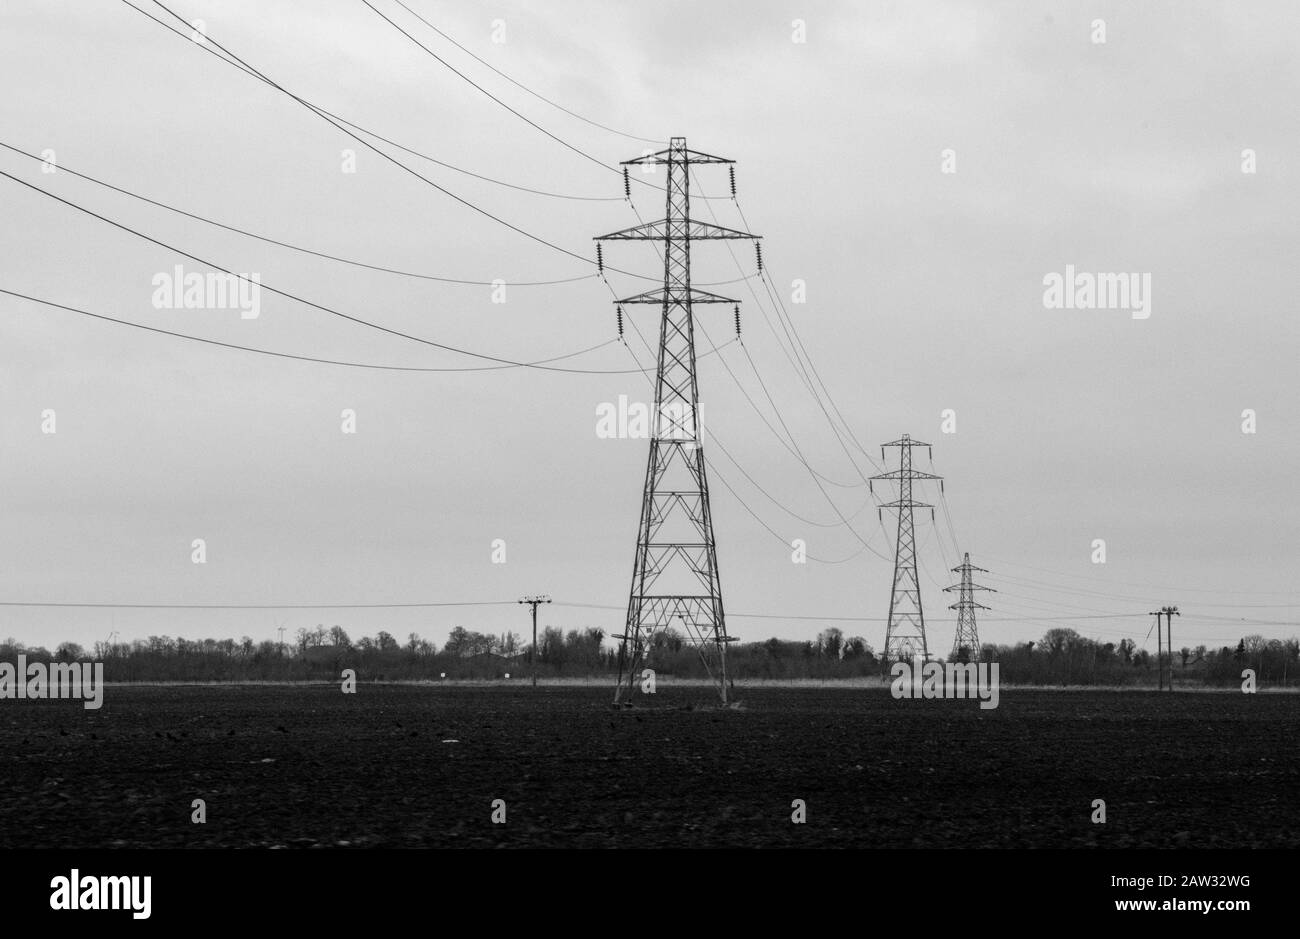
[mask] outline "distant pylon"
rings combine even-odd
[[[973,590],[996,591],[991,588],[972,583],[972,572],[989,573],[984,569],[970,565],[969,553],[965,553],[963,564],[950,570],[961,574],[960,583],[944,588],[945,592],[959,590],[958,602],[950,605],[949,609],[957,610],[958,616],[957,627],[950,658],[957,661],[978,661],[982,652],[978,634],[975,610],[980,609],[986,610],[990,608],[973,600]],[[966,657],[962,656],[962,649],[966,649]]]
[[[757,236],[695,220],[690,215],[690,165],[695,164],[729,164],[733,161],[687,149],[685,138],[673,137],[667,150],[623,162],[623,166],[638,165],[666,166],[666,213],[663,219],[599,237],[597,241],[644,240],[663,244],[664,286],[616,302],[621,305],[658,304],[661,314],[653,423],[625,631],[621,636],[620,671],[613,702],[617,705],[631,697],[648,654],[660,644],[656,638],[676,622],[681,622],[687,641],[696,646],[724,704],[727,699],[726,656],[727,637],[698,415],[698,400],[692,307],[697,303],[737,304],[735,300],[691,288],[690,251],[692,241],[723,239],[753,239]]]
[[[880,507],[898,509],[898,521],[894,573],[884,651],[884,661],[910,661],[918,657],[929,660],[916,559],[913,508],[928,507],[933,511],[933,505],[912,501],[912,484],[914,480],[939,480],[942,491],[942,477],[912,469],[912,447],[932,447],[927,443],[912,440],[906,433],[900,439],[882,445],[882,460],[885,447],[898,447],[900,451],[900,469],[874,476],[871,480],[891,480],[899,483],[899,498]]]

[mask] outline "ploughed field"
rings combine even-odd
[[[7,847],[404,847],[751,847],[1300,847],[1300,696],[1232,693],[1003,690],[997,709],[981,710],[974,700],[894,700],[886,688],[737,688],[738,709],[713,707],[709,689],[661,683],[656,696],[615,712],[606,687],[360,685],[353,695],[335,686],[108,686],[102,710],[84,710],[79,701],[10,700],[0,703],[0,846]],[[191,822],[195,798],[206,801],[206,824]],[[1096,798],[1106,802],[1106,824],[1090,822]],[[796,798],[806,803],[806,825],[790,821]],[[505,824],[490,820],[497,799],[505,801]]]

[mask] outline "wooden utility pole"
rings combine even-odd
[[[1172,616],[1181,615],[1177,606],[1164,606],[1159,610],[1148,614],[1156,616],[1158,681],[1158,690],[1164,690],[1164,662],[1162,648],[1161,616],[1165,618],[1164,640],[1170,658],[1169,665],[1169,690],[1172,691],[1173,663],[1172,654]]]
[[[536,654],[537,650],[537,608],[539,604],[552,602],[548,595],[531,595],[519,600],[519,604],[527,604],[531,606],[532,626],[532,645],[530,655],[530,662],[532,674],[532,685],[536,688],[537,682]]]

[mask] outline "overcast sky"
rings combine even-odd
[[[1107,641],[1145,637],[1155,605],[1179,603],[1174,646],[1233,643],[1243,634],[1290,637],[1300,610],[1295,249],[1300,216],[1299,9],[1291,3],[682,3],[408,3],[509,77],[588,119],[637,137],[685,136],[692,148],[735,159],[740,208],[763,242],[768,269],[829,392],[869,452],[906,432],[935,446],[917,467],[943,476],[953,527],[916,518],[931,649],[947,652],[956,622],[945,593],[959,549],[990,571],[981,639],[1010,643],[1065,625]],[[0,601],[114,603],[463,603],[551,593],[542,624],[620,630],[627,600],[647,441],[597,437],[597,407],[650,396],[627,351],[615,343],[560,363],[595,375],[519,369],[441,373],[362,370],[261,356],[157,335],[0,295]],[[612,273],[607,288],[587,264],[512,231],[407,174],[285,96],[115,1],[7,0],[0,32],[0,141],[131,191],[281,241],[381,266],[482,282],[584,279],[546,286],[511,286],[500,304],[487,286],[445,284],[342,265],[210,227],[0,149],[0,170],[198,256],[333,309],[437,342],[518,361],[564,355],[616,338],[612,299],[654,284]],[[358,0],[178,0],[172,8],[291,92],[418,152],[516,186],[608,201],[562,199],[501,187],[379,145],[462,199],[566,250],[593,257],[592,236],[637,224],[618,178],[520,120],[428,55]],[[743,300],[744,341],[699,361],[703,420],[744,470],[711,447],[714,525],[730,634],[806,638],[833,624],[883,646],[894,528],[868,505],[852,521],[872,547],[841,564],[791,563],[791,539],[819,558],[847,559],[863,547],[744,396],[780,431],[746,350],[803,452],[846,517],[869,497],[821,411],[786,359],[783,333],[759,279],[708,288]],[[154,309],[155,275],[203,267],[0,176],[0,287],[158,328],[293,354],[392,365],[459,368],[486,364],[365,328],[262,290],[260,311]],[[273,638],[275,628],[342,624],[352,635],[417,632],[441,645],[451,627],[525,631],[526,608],[506,605],[418,610],[153,611],[2,607],[0,633],[33,644],[159,635]],[[386,0],[373,4],[449,62],[546,130],[611,167],[651,145],[580,121],[512,85]],[[1043,277],[1067,270],[1150,274],[1150,318],[1119,309],[1045,309]],[[708,242],[693,249],[697,283],[754,274],[751,248]],[[701,353],[734,335],[729,307],[697,308]],[[607,245],[609,265],[658,277],[653,245]],[[641,219],[661,217],[661,200],[638,182],[632,192]],[[726,169],[703,167],[698,192],[726,195]],[[658,311],[638,306],[628,316],[653,344]],[[720,224],[743,229],[736,203],[712,200]],[[644,364],[652,359],[630,328],[627,345]],[[341,433],[342,410],[356,411],[356,434]],[[206,540],[207,563],[191,563],[195,538]],[[492,564],[493,539],[505,540],[506,564]],[[1106,540],[1106,564],[1093,564],[1093,539]],[[1257,433],[1242,433],[1243,410],[1256,411]],[[791,302],[793,280],[806,281],[806,303]],[[916,498],[941,505],[937,489],[918,486]],[[42,433],[42,412],[53,409],[57,433]],[[943,433],[943,410],[956,411],[956,433]]]

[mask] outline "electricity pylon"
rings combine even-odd
[[[691,241],[753,238],[757,236],[692,219],[690,212],[690,167],[694,164],[729,164],[733,161],[687,149],[685,138],[673,137],[668,149],[623,162],[625,166],[666,166],[666,211],[663,219],[598,237],[596,242],[638,240],[663,243],[663,286],[619,301],[618,305],[658,304],[661,314],[652,427],[625,632],[621,635],[620,672],[614,696],[616,706],[630,697],[647,656],[675,621],[680,621],[686,641],[696,646],[724,704],[727,699],[725,650],[727,637],[698,413],[698,396],[692,306],[698,303],[737,304],[736,300],[691,288]],[[626,687],[621,669],[627,664]]]
[[[951,571],[961,573],[960,583],[944,588],[945,592],[959,591],[958,602],[950,605],[949,609],[958,610],[957,628],[951,655],[954,660],[961,661],[961,649],[967,649],[967,661],[978,661],[981,654],[981,647],[978,635],[975,610],[979,609],[988,610],[988,607],[973,600],[973,590],[997,591],[992,588],[972,583],[972,572],[989,573],[984,569],[973,566],[970,562],[969,553],[965,553],[963,563]]]
[[[919,656],[924,660],[929,660],[916,558],[913,510],[918,507],[931,507],[933,517],[933,505],[912,501],[912,484],[914,480],[939,480],[942,491],[942,477],[912,469],[912,447],[931,448],[930,444],[913,440],[905,433],[900,439],[882,445],[882,461],[885,447],[898,447],[900,451],[900,470],[875,475],[870,479],[896,481],[899,485],[899,498],[879,507],[897,509],[898,521],[894,573],[884,650],[884,664],[894,661],[911,660]]]

